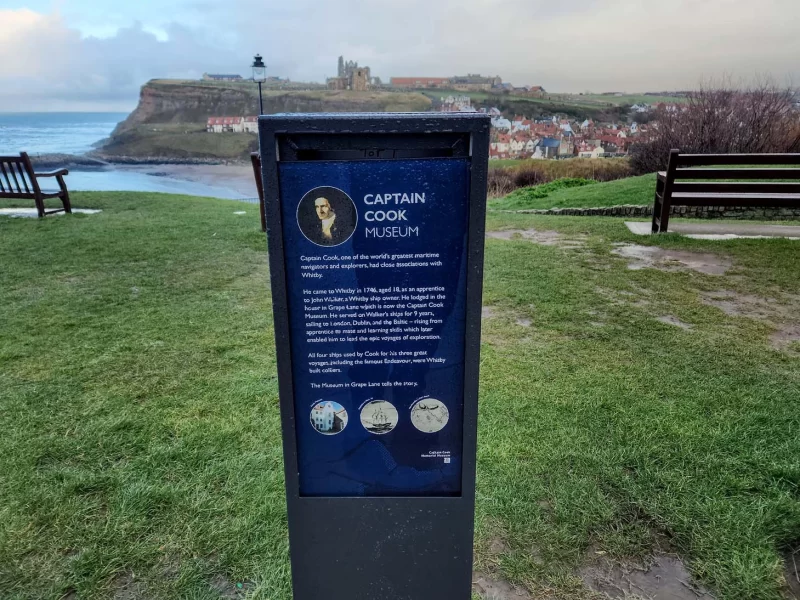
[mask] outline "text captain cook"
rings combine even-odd
[[[374,193],[366,194],[363,199],[364,204],[371,208],[364,213],[364,218],[367,223],[365,234],[367,238],[404,237],[419,237],[419,227],[408,223],[410,217],[409,210],[405,205],[416,204],[425,204],[426,200],[425,193],[413,193]],[[379,226],[375,223],[397,223],[394,225],[387,225]]]

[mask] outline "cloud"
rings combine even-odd
[[[166,39],[148,30],[139,22],[117,31],[115,35],[103,38],[83,37],[80,32],[67,26],[59,14],[42,14],[22,9],[18,10],[0,10],[0,23],[4,24],[0,37],[0,110],[11,111],[40,110],[57,110],[130,109],[135,105],[141,85],[153,77],[196,78],[205,70],[212,71],[248,58],[238,56],[224,40],[218,41],[212,33],[189,29],[173,23],[165,29]]]
[[[694,87],[702,79],[729,74],[750,78],[758,72],[770,72],[779,79],[800,69],[796,59],[800,52],[800,37],[796,33],[796,23],[800,21],[800,3],[795,0],[761,0],[756,9],[751,0],[577,0],[562,3],[549,0],[388,0],[320,2],[316,0],[295,0],[272,12],[273,0],[237,0],[238,30],[243,38],[263,41],[265,55],[283,61],[287,55],[297,76],[318,79],[335,67],[334,57],[341,53],[372,67],[372,72],[386,79],[392,75],[444,76],[472,72],[501,75],[506,81],[542,85],[555,91],[612,90],[640,91]]]
[[[91,104],[129,107],[134,104],[141,84],[153,77],[197,77],[205,71],[232,71],[246,75],[253,53],[263,53],[271,74],[298,80],[320,80],[334,74],[339,54],[372,68],[372,73],[386,80],[391,76],[444,76],[468,73],[498,74],[513,83],[543,85],[550,91],[641,91],[691,88],[703,79],[725,75],[748,78],[768,72],[780,80],[788,75],[800,82],[800,37],[794,32],[800,19],[800,3],[795,0],[760,0],[756,8],[750,0],[572,0],[566,3],[549,0],[295,0],[230,0],[224,3],[188,0],[156,12],[160,21],[135,23],[101,39],[83,36],[56,13],[42,14],[27,10],[0,10],[0,110],[19,110],[38,105],[53,109]]]

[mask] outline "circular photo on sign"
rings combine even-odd
[[[345,192],[337,188],[327,186],[314,188],[305,194],[299,203],[297,211],[297,222],[301,231],[308,240],[315,244],[322,246],[337,246],[347,241],[352,235],[356,228],[358,217],[354,202]]]
[[[334,435],[339,433],[344,430],[347,425],[348,419],[347,411],[341,404],[331,401],[319,401],[311,408],[310,420],[311,424],[317,432],[326,435]]]
[[[363,427],[369,432],[374,434],[381,435],[388,433],[394,429],[398,423],[399,417],[398,412],[394,405],[387,401],[383,400],[372,400],[364,405],[360,414],[360,419]]]
[[[431,398],[424,398],[414,403],[411,408],[411,422],[418,430],[424,433],[435,433],[441,430],[447,425],[449,418],[449,412],[447,408],[441,401]]]

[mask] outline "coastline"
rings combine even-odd
[[[158,163],[133,165],[135,164],[118,164],[112,166],[117,170],[144,174],[155,177],[165,177],[209,186],[226,188],[248,198],[257,198],[257,192],[252,165],[242,162],[237,164],[191,163]]]
[[[81,155],[71,154],[30,154],[31,161],[37,169],[66,168],[98,168],[111,166],[142,165],[154,166],[159,165],[230,165],[245,166],[250,164],[247,160],[239,159],[222,159],[182,157],[148,157],[108,156],[95,151]]]
[[[203,159],[170,159],[152,157],[138,158],[117,158],[106,160],[89,155],[43,154],[31,156],[35,171],[42,171],[65,168],[71,172],[65,177],[68,188],[78,191],[131,190],[141,187],[141,191],[169,191],[175,193],[244,199],[257,199],[257,190],[251,163],[244,161],[227,161]],[[181,182],[185,182],[187,186],[181,186]]]

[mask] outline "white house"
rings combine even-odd
[[[512,124],[508,119],[501,117],[492,119],[491,124],[495,129],[507,131],[511,129]]]
[[[602,147],[597,147],[591,148],[587,145],[584,145],[579,152],[578,155],[579,158],[586,158],[595,159],[603,157],[605,153]]]
[[[258,117],[254,116],[247,116],[243,118],[242,126],[243,124],[243,131],[249,133],[258,133]]]
[[[258,117],[254,116],[240,117],[209,117],[207,123],[207,132],[222,133],[226,132],[241,133],[245,132],[250,133],[258,133]]]
[[[510,151],[513,155],[517,155],[521,153],[524,149],[526,144],[523,140],[519,139],[511,139],[509,145]]]
[[[319,403],[314,406],[311,413],[311,420],[314,427],[321,432],[328,432],[333,430],[335,413],[333,406],[330,402],[326,402],[325,404]]]

